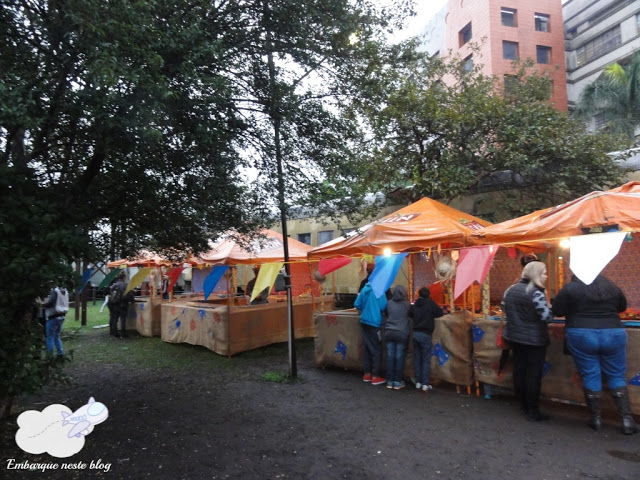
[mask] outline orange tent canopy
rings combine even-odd
[[[230,265],[241,264],[262,264],[280,262],[284,262],[284,247],[282,234],[268,229],[259,232],[259,237],[252,241],[248,250],[232,239],[225,240],[215,245],[210,251],[190,260],[197,264],[226,264]],[[292,261],[307,260],[307,254],[312,247],[294,239],[288,238],[289,259]]]
[[[640,231],[640,182],[633,181],[607,191],[595,191],[569,202],[497,224],[475,232],[470,235],[470,241],[476,244],[512,244],[545,243],[550,245],[563,238],[584,234],[583,229],[591,229],[616,225],[620,231]]]
[[[122,267],[148,267],[171,266],[173,263],[169,260],[161,256],[147,250],[142,250],[140,254],[134,257],[112,261],[107,263],[107,267],[111,268]]]
[[[309,258],[325,258],[338,255],[349,256],[382,254],[385,248],[389,248],[394,252],[416,251],[446,243],[465,246],[468,235],[474,231],[491,225],[490,223],[429,198],[425,197],[420,200],[361,228],[326,243],[309,251]]]

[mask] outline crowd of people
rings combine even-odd
[[[600,273],[591,284],[586,284],[575,276],[558,293],[552,301],[546,296],[547,266],[531,253],[521,258],[523,269],[520,279],[505,291],[502,302],[505,321],[502,337],[508,342],[513,361],[513,390],[520,403],[523,414],[529,421],[544,421],[550,417],[539,409],[541,386],[547,348],[550,343],[548,324],[555,317],[565,317],[566,353],[571,355],[584,386],[584,396],[590,415],[589,426],[597,431],[602,429],[600,400],[602,395],[604,377],[622,419],[622,433],[628,435],[638,432],[631,409],[626,379],[626,358],[627,334],[618,314],[627,308],[627,301],[621,289]],[[430,297],[430,290],[423,286],[419,291],[419,296],[413,305],[408,300],[406,287],[398,284],[392,291],[377,297],[369,281],[370,270],[354,303],[360,314],[363,343],[363,381],[397,390],[406,386],[403,376],[406,353],[409,342],[413,342],[414,385],[419,391],[428,392],[432,389],[430,382],[430,367],[435,319],[444,315],[443,311]],[[382,347],[386,347],[386,378],[381,375]]]

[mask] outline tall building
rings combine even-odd
[[[615,62],[624,65],[636,51],[640,51],[640,0],[567,0],[563,6],[565,37],[568,102],[570,110],[579,99],[585,86],[597,79],[606,66]],[[594,127],[598,127],[596,117]]]
[[[508,81],[513,72],[512,62],[517,59],[532,58],[540,72],[550,72],[552,79],[552,92],[551,99],[558,110],[567,111],[567,100],[564,35],[561,0],[453,0],[449,0],[443,9],[430,20],[425,29],[426,39],[425,49],[431,54],[448,55],[449,51],[465,60],[469,69],[474,65],[481,65],[484,73],[498,76]],[[479,52],[473,52],[470,45],[474,43],[480,44]]]

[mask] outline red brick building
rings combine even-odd
[[[567,111],[567,97],[562,0],[449,0],[443,10],[432,19],[427,28],[427,49],[431,53],[439,52],[442,56],[450,50],[468,62],[469,67],[482,64],[484,73],[500,76],[509,82],[509,75],[513,74],[512,61],[518,58],[532,58],[539,70],[551,72],[553,82],[551,99],[559,110]],[[471,52],[470,43],[481,44],[480,52]]]

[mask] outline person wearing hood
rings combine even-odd
[[[403,375],[406,351],[410,329],[409,324],[408,313],[411,305],[407,297],[407,289],[402,285],[397,285],[393,291],[391,299],[387,305],[387,311],[388,315],[385,324],[385,340],[387,351],[387,388],[398,390],[404,387]]]
[[[377,298],[370,283],[367,283],[358,295],[354,303],[355,308],[360,312],[360,320],[362,332],[363,347],[363,368],[364,372],[363,381],[372,383],[374,385],[384,384],[387,380],[380,376],[380,366],[382,355],[382,336],[381,332],[382,320],[382,312],[387,308],[387,299],[384,294]]]
[[[47,355],[53,357],[54,345],[57,351],[58,358],[62,358],[63,354],[63,349],[60,337],[60,333],[65,316],[69,309],[69,295],[67,290],[63,287],[56,286],[50,292],[48,299],[44,304],[46,320],[46,343]]]
[[[443,317],[444,311],[430,297],[430,290],[426,287],[422,287],[419,291],[419,297],[411,307],[408,314],[413,320],[414,369],[416,381],[416,389],[420,390],[424,392],[428,392],[433,388],[430,384],[430,367],[432,351],[432,335],[435,328],[435,318]]]

